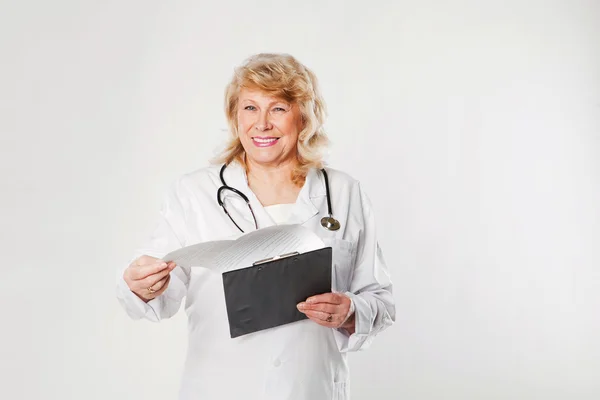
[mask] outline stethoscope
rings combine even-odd
[[[246,203],[251,213],[256,230],[258,226],[254,211],[247,196],[240,191],[226,184],[223,175],[227,165],[225,163],[220,170],[220,178],[222,185],[217,191],[217,199],[218,203],[223,209],[225,213],[239,230],[244,233],[243,229],[237,224],[229,212],[228,212],[221,195],[223,191],[228,190],[240,196]],[[336,231],[340,229],[340,222],[332,217],[332,207],[331,203],[328,176],[325,169],[321,169],[325,180],[326,195],[328,211],[328,216],[323,217],[320,222],[322,227],[331,231]]]

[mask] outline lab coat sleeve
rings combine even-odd
[[[392,291],[392,282],[376,234],[375,218],[372,211],[370,202],[365,194],[358,187],[359,193],[358,197],[362,211],[362,225],[358,238],[356,259],[350,289],[345,294],[351,298],[355,315],[355,331],[351,336],[343,329],[336,330],[336,338],[340,351],[356,351],[363,350],[369,347],[375,336],[395,322],[395,304]]]
[[[118,269],[117,284],[117,297],[120,303],[131,318],[136,320],[144,318],[154,322],[173,316],[179,309],[183,298],[186,294],[189,277],[181,268],[177,267],[171,272],[171,277],[168,288],[161,295],[146,303],[139,298],[130,290],[123,277],[124,272],[128,265]],[[162,205],[156,226],[145,246],[137,250],[130,262],[142,255],[160,258],[172,251],[184,246],[185,235],[183,231],[185,226],[185,217],[180,194],[184,190],[180,180],[171,187]]]

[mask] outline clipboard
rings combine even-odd
[[[231,338],[235,338],[243,335],[306,319],[306,315],[297,310],[297,304],[314,295],[331,292],[332,270],[332,247],[327,247],[301,254],[295,253],[286,254],[263,260],[258,260],[250,267],[224,272],[222,277]]]

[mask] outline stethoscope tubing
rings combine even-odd
[[[217,191],[217,201],[224,211],[240,231],[244,232],[237,223],[233,219],[224,206],[221,196],[221,192],[224,190],[231,190],[242,198],[246,202],[250,209],[256,225],[256,220],[253,209],[247,196],[239,190],[227,185],[224,178],[224,172],[228,164],[223,164],[219,174],[222,185]],[[340,225],[338,221],[333,218],[328,176],[326,171],[324,168],[320,170],[323,173],[325,185],[328,213],[328,217],[324,217],[321,221],[322,226],[329,230],[338,230]]]

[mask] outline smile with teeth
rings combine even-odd
[[[252,137],[252,140],[255,145],[259,147],[266,147],[274,145],[278,140],[280,138],[274,137]]]

